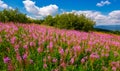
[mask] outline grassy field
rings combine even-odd
[[[54,28],[47,27],[34,24],[15,24],[9,23],[4,24],[0,23],[0,71],[120,71],[120,36],[109,34],[102,33],[96,32],[81,32],[73,30],[62,30]]]

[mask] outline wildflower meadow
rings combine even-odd
[[[111,34],[107,34],[98,32],[86,32],[71,30],[59,29],[45,26],[41,26],[36,24],[23,24],[5,23],[7,24],[0,23],[0,71],[120,71],[120,36],[115,35]]]

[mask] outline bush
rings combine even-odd
[[[40,24],[44,21],[42,20],[32,19],[27,17],[26,14],[24,14],[18,11],[20,10],[16,9],[14,10],[10,9],[5,9],[2,11],[0,11],[0,22],[5,22],[3,23],[8,22],[22,23],[33,23]]]
[[[9,10],[5,9],[2,11],[0,11],[0,21],[3,22],[15,22],[26,23],[27,22],[27,18],[26,15],[19,12],[18,9],[13,10],[11,9],[7,9]]]
[[[44,23],[48,25],[58,27],[56,28],[67,29],[72,29],[79,30],[88,31],[93,30],[93,26],[95,25],[95,22],[92,20],[88,18],[86,18],[82,13],[81,15],[77,15],[73,13],[65,13],[63,14],[57,15],[54,17],[50,16],[50,15],[46,17]]]

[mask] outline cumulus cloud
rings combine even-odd
[[[103,25],[101,24],[108,25],[109,24],[110,25],[114,24],[112,25],[117,24],[119,23],[120,26],[120,14],[120,10],[116,10],[111,12],[106,15],[105,15],[98,11],[78,11],[74,10],[73,9],[72,14],[73,12],[78,15],[83,14],[87,17],[92,19],[97,22],[95,23],[98,25]],[[70,13],[72,12],[67,12]]]
[[[0,8],[7,9],[14,9],[10,6],[9,6],[5,3],[3,2],[5,1],[0,0]]]
[[[8,5],[6,4],[1,0],[0,1],[0,8],[8,8]]]
[[[40,18],[44,17],[48,15],[54,15],[58,10],[58,6],[53,4],[47,6],[41,7],[36,6],[35,4],[36,3],[30,0],[26,0],[24,1],[23,2],[23,3],[25,7],[26,11],[27,11],[32,14],[34,14],[36,18]]]
[[[83,14],[87,17],[92,19],[97,22],[95,23],[98,25],[105,24],[105,25],[109,24],[109,25],[113,24],[120,23],[120,10],[116,10],[111,12],[106,15],[105,15],[98,11],[90,11],[92,10],[84,11],[79,11],[73,10],[70,12],[63,11],[61,10],[63,13],[69,13],[73,12],[71,13],[75,12],[73,13],[80,15],[78,14]],[[31,0],[25,0],[24,2],[23,0],[24,8],[25,6],[26,11],[32,14],[32,18],[35,17],[33,18],[38,18],[39,19],[44,17],[48,15],[52,15],[56,14],[58,10],[58,6],[57,5],[53,5],[53,4],[47,6],[41,7],[36,6],[35,4],[36,3]],[[102,2],[98,3],[98,7],[99,6],[109,5],[110,3],[108,0],[106,1],[100,1]]]
[[[101,1],[101,2],[96,4],[96,6],[101,7],[105,5],[107,5],[111,4],[111,2],[107,0],[105,1]]]

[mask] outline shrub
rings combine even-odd
[[[95,25],[95,22],[92,20],[88,18],[82,14],[81,15],[77,15],[73,13],[62,13],[64,14],[57,15],[54,17],[50,16],[50,15],[46,17],[44,22],[48,25],[58,27],[56,28],[68,29],[72,29],[79,30],[88,31],[93,30],[93,26]]]
[[[40,24],[44,21],[42,20],[35,19],[29,18],[25,15],[27,14],[24,14],[20,12],[19,11],[18,9],[12,10],[14,9],[5,9],[2,11],[0,11],[0,22],[5,22],[3,23],[8,22],[22,23],[33,23]]]
[[[0,11],[0,21],[3,22],[15,22],[26,23],[27,22],[27,18],[25,14],[20,13],[18,9],[13,10],[11,9],[7,9],[9,10],[5,9],[2,11]]]

